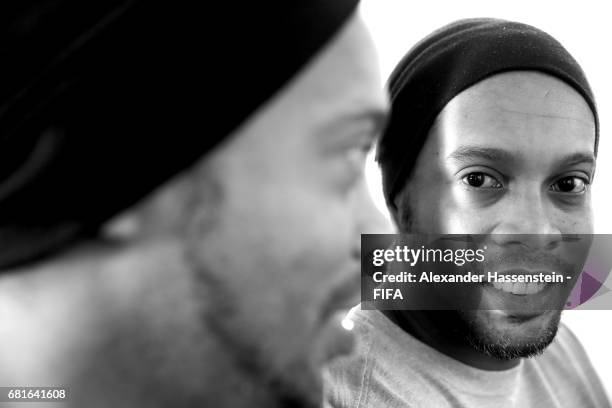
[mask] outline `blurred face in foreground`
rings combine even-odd
[[[39,271],[2,277],[0,309],[8,311],[0,326],[5,352],[0,354],[0,365],[12,370],[0,370],[0,384],[66,384],[71,386],[70,406],[319,406],[321,397],[319,366],[334,356],[351,351],[352,336],[340,326],[340,316],[359,301],[360,232],[378,232],[387,225],[368,198],[363,175],[365,156],[384,123],[388,109],[372,41],[359,15],[353,15],[327,44],[289,82],[257,110],[234,133],[192,167],[107,224],[102,239],[86,243],[51,261],[38,264]]]
[[[359,301],[359,259],[360,232],[376,230],[382,224],[366,190],[363,175],[365,156],[384,123],[387,111],[387,99],[382,89],[374,47],[362,20],[356,14],[330,43],[283,89],[257,112],[224,144],[205,160],[202,170],[204,195],[201,210],[194,210],[188,225],[187,255],[200,281],[207,287],[206,310],[207,325],[233,350],[241,367],[274,386],[288,398],[304,398],[317,405],[320,401],[319,366],[325,361],[352,348],[352,337],[339,325],[341,313]]]
[[[594,149],[595,133],[594,118],[586,102],[572,87],[555,78],[538,72],[517,71],[494,75],[458,94],[438,116],[408,181],[396,199],[398,210],[395,217],[403,232],[452,234],[492,234],[488,249],[503,261],[487,270],[506,270],[510,273],[534,273],[541,270],[556,270],[564,254],[564,235],[592,233],[591,195],[590,187],[595,167]],[[575,279],[568,285],[538,284],[494,286],[490,283],[479,286],[480,310],[458,311],[463,339],[480,351],[502,360],[533,355],[544,349],[554,339],[562,308]],[[441,319],[450,319],[447,313],[430,313],[430,320]]]

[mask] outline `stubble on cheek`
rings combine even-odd
[[[279,271],[279,266],[268,262],[283,262],[274,252],[277,246],[261,237],[266,230],[261,231],[255,227],[263,222],[252,202],[229,202],[233,198],[224,193],[222,184],[209,180],[208,193],[200,192],[193,197],[186,227],[185,255],[194,283],[194,297],[198,306],[199,322],[207,336],[213,337],[215,341],[231,359],[237,377],[242,377],[249,383],[246,387],[254,387],[273,396],[276,401],[293,401],[294,405],[299,401],[305,403],[316,396],[317,382],[310,355],[309,339],[312,335],[303,328],[310,325],[303,320],[304,299],[291,296],[291,292],[300,293],[300,280],[289,280],[287,273],[300,277],[294,268],[274,274],[269,271]],[[212,193],[216,196],[211,198],[207,195]]]
[[[268,317],[264,310],[254,310],[240,297],[243,291],[251,296],[255,296],[250,287],[238,287],[222,279],[222,274],[213,273],[201,253],[191,252],[194,286],[194,292],[198,305],[199,324],[203,325],[206,335],[214,338],[216,342],[230,358],[236,372],[235,376],[244,379],[243,387],[255,389],[270,396],[282,406],[283,401],[292,401],[293,406],[310,406],[309,395],[315,395],[318,388],[310,362],[309,349],[305,346],[295,350],[294,337],[300,334],[286,329],[281,325],[278,331],[273,333],[266,331],[262,333],[263,320],[278,319],[276,323],[281,324],[281,318],[288,310],[271,310],[276,315]],[[300,320],[297,314],[294,320]],[[283,347],[285,340],[288,347]]]

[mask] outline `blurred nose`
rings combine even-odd
[[[390,234],[395,232],[390,221],[375,205],[364,179],[357,190],[354,203],[354,210],[357,218],[356,227],[356,231],[357,235],[364,234]]]
[[[530,190],[525,189],[516,191],[510,196],[506,206],[500,212],[500,221],[493,230],[493,240],[500,244],[517,243],[535,249],[549,249],[554,247],[560,242],[562,237],[560,229],[554,215],[554,208],[546,199],[543,192],[534,187]]]

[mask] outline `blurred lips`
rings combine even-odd
[[[343,279],[330,291],[329,295],[322,308],[320,317],[322,324],[335,314],[339,312],[346,312],[360,302],[361,298],[360,296],[361,292],[360,269],[356,268],[351,268],[351,272],[345,274]]]
[[[360,302],[360,270],[353,265],[347,270],[351,271],[341,275],[336,284],[332,286],[321,309],[319,317],[319,330],[318,341],[319,346],[318,357],[319,363],[327,361],[337,356],[348,354],[353,350],[355,342],[354,335],[342,327],[342,320],[351,308]]]

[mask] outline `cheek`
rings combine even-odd
[[[482,234],[491,233],[495,231],[497,227],[509,224],[519,224],[529,223],[530,218],[536,217],[533,222],[549,223],[551,229],[563,233],[574,233],[589,234],[593,232],[593,218],[590,203],[590,198],[586,198],[583,205],[560,205],[554,198],[546,194],[541,196],[530,199],[526,203],[515,200],[511,195],[504,195],[496,198],[493,193],[488,199],[485,194],[477,200],[473,199],[459,188],[456,194],[443,197],[441,201],[443,209],[440,218],[441,222],[445,222],[444,229],[447,233],[459,233]],[[534,213],[526,214],[536,203],[540,203],[540,213]]]
[[[222,271],[219,278],[238,286],[252,289],[242,294],[242,300],[254,306],[258,304],[262,307],[273,301],[279,306],[284,303],[299,306],[307,314],[316,313],[317,305],[322,303],[327,285],[334,280],[336,272],[341,270],[350,255],[351,242],[356,240],[350,228],[350,210],[336,201],[298,186],[285,186],[280,200],[278,185],[269,188],[262,185],[250,194],[228,194],[219,215],[216,228],[208,233],[202,246],[208,257]],[[286,306],[278,310],[286,310]]]
[[[444,196],[441,201],[444,208],[441,218],[446,222],[445,227],[445,232],[452,234],[484,234],[492,232],[496,224],[499,223],[500,219],[508,214],[504,207],[504,199],[499,192],[492,190],[488,192],[481,191],[477,192],[470,188],[460,181],[454,180],[449,185]]]
[[[593,215],[589,200],[587,205],[574,208],[553,208],[551,218],[561,233],[582,234],[592,234],[594,229],[593,224]]]
[[[445,233],[452,234],[485,234],[491,232],[495,225],[491,217],[487,211],[481,211],[469,208],[467,209],[454,209],[457,211],[453,214],[450,214],[446,219],[446,224]]]
[[[422,194],[412,193],[411,204],[412,210],[410,215],[414,231],[450,234],[472,234],[487,233],[492,227],[495,217],[491,216],[497,212],[493,206],[484,206],[469,197],[461,186],[454,186],[449,183],[435,188],[430,185]]]
[[[314,194],[309,194],[307,189],[286,187],[283,201],[278,199],[278,193],[269,199],[261,193],[251,199],[247,205],[242,201],[229,204],[223,217],[225,224],[212,234],[212,241],[225,241],[223,256],[226,260],[220,279],[231,280],[233,286],[242,288],[241,292],[233,293],[239,303],[236,314],[234,330],[239,331],[240,336],[253,344],[260,344],[267,350],[274,350],[274,356],[267,357],[282,366],[311,348],[320,334],[321,313],[350,255],[350,243],[352,235],[348,226],[349,209]],[[218,258],[220,253],[209,254]]]

